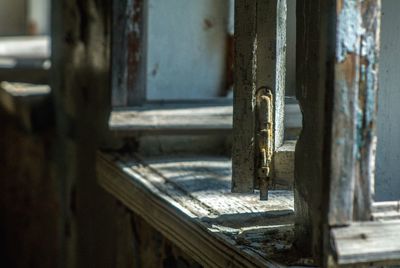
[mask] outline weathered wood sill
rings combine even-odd
[[[259,194],[230,194],[231,166],[231,160],[225,157],[190,156],[168,156],[147,158],[136,155],[97,152],[97,172],[100,185],[135,213],[142,217],[171,241],[184,250],[197,261],[206,267],[283,267],[296,262],[290,253],[293,236],[293,193],[289,191],[271,191],[270,201],[259,201]]]
[[[53,117],[51,99],[50,95],[51,93],[50,87],[46,85],[39,85],[18,83],[0,82],[0,105],[1,109],[18,120],[18,124],[25,130],[29,132],[40,130],[52,125],[53,121]]]

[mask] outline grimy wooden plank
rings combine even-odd
[[[260,133],[255,133],[255,160],[256,166],[255,187],[260,189],[260,198],[267,198],[270,185],[263,179],[258,178],[259,172],[264,166],[263,153],[261,148],[266,145],[272,153],[282,145],[284,138],[284,116],[285,94],[286,66],[285,68],[286,58],[286,25],[287,9],[286,0],[268,0],[266,1],[257,1],[257,24],[256,29],[257,35],[256,64],[256,87],[257,91],[256,96],[260,96],[259,91],[265,88],[270,89],[272,96],[272,135],[264,135]],[[259,115],[256,111],[256,132],[262,129],[266,129],[266,126],[262,126],[263,122]],[[256,106],[259,106],[261,100],[256,100]],[[264,114],[268,111],[260,111]],[[262,107],[256,107],[257,110]],[[268,167],[272,170],[274,167]],[[259,145],[264,143],[264,146]],[[273,172],[270,177],[273,177]]]
[[[145,101],[146,97],[145,82],[145,63],[146,59],[145,46],[145,26],[147,18],[146,15],[146,5],[144,0],[123,0],[121,1],[113,1],[112,42],[112,103],[113,107],[120,106],[136,105],[141,104]]]
[[[400,219],[400,201],[389,201],[385,202],[377,202],[373,203],[372,210],[372,218],[379,221],[383,220],[387,220]]]
[[[268,0],[264,1],[257,1],[257,46],[256,55],[257,59],[256,74],[256,88],[266,87],[272,90],[274,96],[273,100],[274,104],[274,148],[277,149],[283,144],[284,134],[284,108],[285,102],[286,56],[286,30],[287,8],[286,0]]]
[[[377,107],[378,100],[377,98],[379,65],[380,43],[381,11],[381,0],[373,0],[371,1],[361,1],[361,6],[362,26],[364,29],[364,33],[361,37],[360,54],[360,66],[359,70],[360,75],[357,114],[355,122],[357,127],[357,150],[355,155],[359,157],[355,176],[354,221],[371,220],[371,214],[373,203],[373,195],[374,191],[376,146],[377,144]]]
[[[303,116],[303,128],[296,145],[295,158],[295,210],[297,215],[296,220],[296,238],[295,245],[300,248],[305,256],[313,256],[318,264],[322,266],[323,254],[323,232],[322,223],[326,217],[327,212],[325,198],[329,195],[327,191],[329,180],[328,174],[329,168],[329,161],[327,161],[326,148],[325,139],[330,131],[330,127],[326,112],[327,93],[332,92],[333,80],[332,61],[329,57],[333,54],[331,44],[335,44],[335,35],[327,31],[329,23],[335,21],[331,11],[334,0],[321,1],[317,0],[296,0],[296,7],[297,32],[296,37],[296,94]]]
[[[150,104],[138,107],[134,107],[127,109],[114,110],[111,114],[109,125],[111,130],[119,135],[125,136],[129,135],[152,134],[207,134],[213,133],[222,134],[229,134],[232,130],[232,105],[228,102],[209,102],[187,103],[184,102],[180,103],[167,103],[155,105]]]
[[[329,253],[329,248],[324,246],[324,231],[321,224],[326,218],[330,227],[348,225],[355,220],[366,220],[371,218],[371,187],[373,179],[373,160],[375,145],[375,122],[377,59],[379,47],[380,1],[347,1],[343,0],[333,1],[299,0],[297,4],[297,95],[303,115],[303,129],[296,147],[295,195],[297,199],[295,205],[298,212],[297,233],[298,239],[296,243],[320,260]]]
[[[235,74],[233,130],[234,141],[233,150],[233,176],[232,191],[237,192],[250,192],[259,187],[256,178],[256,170],[259,166],[257,159],[261,157],[255,145],[258,141],[256,137],[257,122],[255,112],[255,98],[257,89],[264,88],[270,89],[273,95],[274,123],[273,144],[276,149],[283,143],[284,135],[285,70],[286,50],[286,19],[287,9],[285,0],[251,1],[235,1]]]
[[[377,222],[367,222],[353,223],[347,227],[341,227],[333,228],[331,232],[333,240],[337,263],[341,265],[359,264],[366,263],[370,264],[389,263],[400,262],[400,220],[395,221]]]
[[[237,0],[235,3],[235,44],[234,93],[233,133],[232,164],[233,169],[232,178],[232,192],[248,193],[253,192],[254,186],[254,175],[255,171],[254,154],[255,149],[254,142],[255,120],[255,97],[256,85],[255,81],[256,75],[256,27],[257,1],[251,0]]]
[[[118,136],[136,136],[144,133],[151,134],[209,134],[213,132],[221,134],[231,134],[232,130],[232,123],[233,109],[231,101],[227,99],[214,99],[212,100],[155,102],[148,102],[144,105],[140,106],[125,108],[116,108],[112,111],[109,122],[109,126],[111,131]],[[285,131],[298,132],[301,128],[301,114],[298,104],[293,103],[285,105]]]
[[[196,156],[190,157],[145,157],[116,154],[107,154],[99,153],[97,160],[97,171],[100,185],[117,198],[126,206],[142,217],[150,224],[201,264],[207,267],[284,267],[271,260],[273,254],[264,251],[268,247],[274,247],[275,243],[285,243],[273,239],[273,235],[268,237],[268,231],[279,233],[287,229],[293,219],[293,196],[291,191],[278,191],[272,194],[270,202],[263,202],[259,200],[257,194],[234,194],[230,192],[230,162],[229,158],[219,157]],[[246,242],[244,246],[240,243],[244,238]]]
[[[381,2],[378,0],[373,1],[338,1],[336,12],[337,19],[336,32],[337,45],[335,53],[335,77],[333,107],[331,149],[331,177],[329,215],[329,225],[335,225],[347,224],[355,220],[371,220],[372,198],[372,189],[374,180],[376,141],[376,119],[377,85],[379,46],[380,8]]]

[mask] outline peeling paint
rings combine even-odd
[[[365,116],[366,124],[370,124],[374,119],[376,102],[376,96],[375,87],[377,76],[377,72],[375,67],[376,63],[376,49],[377,45],[375,43],[375,38],[370,34],[363,39],[362,44],[362,56],[367,59],[367,67],[363,66],[364,75],[361,77],[365,79],[364,82],[366,83],[365,102]]]
[[[349,0],[347,1],[343,1],[343,7],[339,15],[338,20],[337,42],[336,57],[339,63],[345,60],[348,53],[360,54],[360,46],[359,37],[366,32],[362,23],[362,18],[360,10],[356,0]]]

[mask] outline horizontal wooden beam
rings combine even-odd
[[[53,122],[53,114],[51,111],[52,108],[50,95],[51,91],[49,85],[38,85],[19,83],[0,82],[0,107],[10,115],[18,118],[20,123],[25,130],[30,131],[42,129],[52,124]]]
[[[271,260],[276,256],[273,249],[277,246],[290,246],[290,240],[280,238],[274,240],[275,235],[282,237],[282,232],[289,236],[293,220],[293,193],[289,191],[272,191],[268,202],[260,201],[258,194],[234,194],[230,193],[231,173],[231,160],[225,157],[205,156],[186,156],[171,158],[170,156],[146,157],[118,154],[98,153],[97,162],[97,172],[100,185],[114,196],[135,213],[139,215],[171,241],[186,252],[202,265],[206,267],[284,267]]]
[[[334,243],[337,263],[340,265],[347,265],[367,263],[370,264],[382,264],[400,262],[400,221],[371,222],[364,222],[352,223],[350,226],[334,228],[331,231],[332,238]]]
[[[48,36],[15,36],[13,37],[0,37],[0,58],[29,59],[46,59],[50,58],[51,50],[51,38]]]
[[[374,220],[389,220],[400,219],[400,201],[389,201],[387,202],[377,202],[373,203],[372,212],[372,216]]]
[[[200,134],[213,132],[217,133],[230,132],[232,127],[232,106],[228,104],[211,102],[170,102],[168,103],[161,103],[149,104],[142,106],[116,110],[112,112],[109,124],[111,130],[120,135],[137,135],[142,133],[151,134],[186,134],[191,133],[196,134]]]
[[[208,134],[212,133],[221,134],[230,134],[232,130],[232,124],[233,110],[231,100],[225,99],[219,100],[191,101],[152,102],[142,106],[126,108],[114,109],[111,114],[109,122],[109,126],[112,132],[119,136],[134,136],[144,134]],[[285,106],[286,120],[286,127],[289,132],[292,129],[301,129],[301,113],[298,104],[290,103]]]

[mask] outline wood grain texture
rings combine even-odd
[[[333,105],[331,161],[331,189],[329,213],[329,225],[336,225],[348,224],[354,220],[369,220],[371,216],[372,197],[375,165],[376,137],[376,117],[378,60],[379,50],[380,0],[375,1],[355,1],[351,2],[339,1],[337,5],[336,14],[338,22],[336,28],[337,41],[335,69],[335,87]],[[351,25],[353,30],[348,29]]]
[[[146,62],[145,36],[146,38],[145,26],[147,18],[146,13],[147,7],[144,0],[124,0],[122,1],[113,1],[112,42],[112,104],[114,107],[121,106],[135,105],[142,104],[146,99],[145,81],[146,69]]]
[[[381,263],[386,264],[400,261],[400,221],[389,221],[385,222],[375,222],[353,223],[349,227],[333,228],[331,232],[335,250],[337,262],[339,265],[362,264],[373,264],[377,265]]]
[[[273,107],[274,111],[273,118],[274,124],[273,139],[274,149],[282,145],[284,137],[284,113],[286,68],[285,70],[286,52],[286,19],[287,11],[286,0],[250,1],[235,1],[235,77],[233,131],[234,140],[233,151],[233,183],[232,191],[237,192],[252,192],[254,188],[258,188],[255,171],[259,168],[258,159],[260,155],[254,144],[258,143],[255,133],[258,128],[255,111],[256,90],[263,87],[271,89],[273,94]]]
[[[357,135],[356,144],[358,145],[356,154],[359,158],[355,178],[354,213],[354,221],[370,220],[372,207],[375,181],[375,175],[377,136],[377,111],[378,97],[377,99],[380,48],[381,9],[381,0],[372,0],[370,1],[361,1],[361,7],[362,25],[365,31],[360,40],[360,66],[359,70],[360,76],[358,102],[358,111],[356,119]]]
[[[235,108],[233,116],[233,138],[234,142],[232,152],[232,192],[249,193],[253,192],[254,187],[255,165],[254,159],[255,153],[254,137],[255,125],[255,106],[256,76],[256,29],[257,1],[249,0],[237,0],[235,3],[235,51],[234,77],[234,106]]]
[[[325,143],[330,131],[329,116],[326,112],[331,108],[327,105],[330,98],[329,93],[333,91],[333,47],[335,43],[335,35],[328,30],[332,28],[331,22],[335,22],[333,9],[335,1],[297,0],[297,22],[296,71],[297,83],[296,94],[303,116],[303,128],[296,145],[295,160],[295,208],[297,216],[296,233],[296,246],[303,251],[304,256],[314,256],[316,260],[322,264],[323,256],[323,223],[326,216],[329,179],[329,153],[326,147],[330,147],[330,143]]]
[[[391,201],[387,202],[377,202],[373,203],[372,210],[372,218],[379,221],[382,220],[387,220],[400,219],[400,201]]]
[[[115,135],[127,137],[140,135],[145,133],[150,134],[209,134],[213,132],[223,134],[232,133],[233,111],[231,100],[227,99],[210,99],[212,100],[186,101],[147,102],[147,104],[140,106],[125,108],[114,108],[110,116],[109,125],[110,129]],[[298,133],[301,128],[301,113],[297,103],[289,103],[285,105],[285,131],[292,133]]]
[[[109,125],[110,129],[118,135],[139,135],[144,133],[149,134],[176,134],[180,135],[189,134],[208,134],[213,132],[222,134],[227,133],[231,133],[232,129],[232,105],[229,100],[215,101],[211,100],[202,102],[181,102],[149,103],[143,106],[124,109],[114,110],[111,114]]]
[[[284,138],[284,107],[285,103],[286,55],[286,30],[287,8],[286,0],[269,0],[265,1],[257,1],[257,44],[256,55],[257,59],[256,74],[256,88],[266,87],[272,90],[274,97],[274,148],[278,148],[282,145]]]
[[[281,267],[271,260],[280,252],[273,249],[276,244],[287,245],[287,239],[278,238],[272,233],[281,234],[287,232],[293,219],[293,196],[287,191],[272,191],[270,200],[266,202],[259,201],[257,194],[230,194],[230,185],[231,167],[229,159],[218,157],[166,157],[138,158],[126,155],[118,155],[98,154],[97,169],[100,184],[136,213],[141,216],[175,244],[180,247],[202,265],[216,267],[251,267],[266,266]]]

